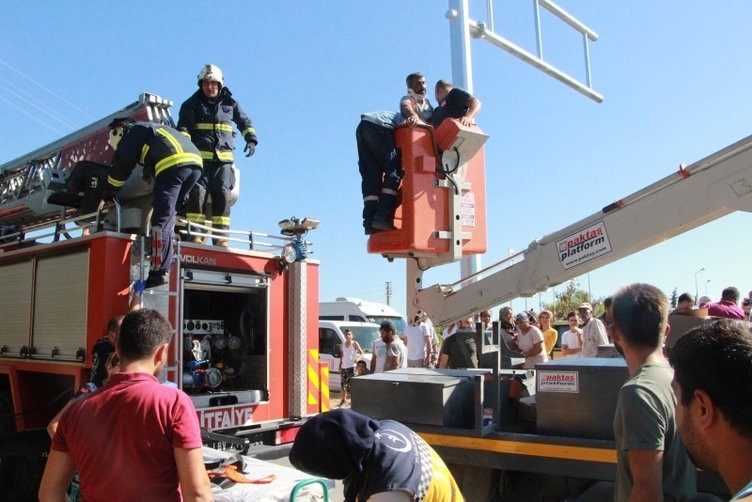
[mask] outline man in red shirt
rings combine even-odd
[[[700,304],[700,308],[707,308],[709,316],[721,317],[735,319],[746,319],[746,316],[742,308],[737,305],[740,295],[738,289],[734,287],[728,287],[723,290],[720,302]]]
[[[81,491],[87,501],[149,500],[170,501],[211,501],[212,497],[201,453],[201,435],[197,417],[189,397],[178,389],[161,385],[157,378],[166,363],[171,336],[169,323],[157,311],[142,309],[130,313],[123,319],[117,347],[121,359],[120,372],[112,374],[104,386],[73,404],[62,416],[54,438],[39,492],[40,501],[63,501],[75,468],[79,473]]]

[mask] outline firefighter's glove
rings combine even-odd
[[[138,280],[134,282],[133,286],[133,290],[135,294],[142,295],[145,289],[146,281],[144,280]]]
[[[119,191],[119,190],[113,187],[109,186],[108,186],[104,189],[102,197],[105,202],[112,202],[116,197]]]
[[[249,141],[248,143],[247,141],[245,148],[244,147],[244,152],[246,152],[246,157],[249,157],[255,154],[256,144],[251,141]]]

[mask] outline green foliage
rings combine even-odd
[[[672,309],[676,308],[676,307],[678,303],[678,298],[679,294],[678,293],[678,289],[675,287],[672,292],[669,299],[670,305]]]
[[[592,298],[588,292],[578,288],[579,284],[575,280],[567,281],[565,291],[555,294],[556,299],[553,303],[544,305],[544,307],[552,311],[556,320],[564,320],[566,315],[572,311],[577,312],[577,309],[582,303],[587,302],[593,306],[593,316],[598,317],[604,312],[603,303],[603,298]]]

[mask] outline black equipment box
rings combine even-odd
[[[617,402],[619,389],[628,378],[626,363],[623,358],[573,358],[571,359],[560,359],[536,365],[536,433],[541,434],[599,439],[613,439],[613,420]]]
[[[405,423],[471,429],[475,427],[475,410],[477,406],[475,396],[483,372],[468,370],[449,370],[409,368],[356,377],[351,380],[351,401],[353,410],[375,419],[391,419]]]

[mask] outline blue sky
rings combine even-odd
[[[195,75],[205,62],[220,65],[227,84],[254,121],[261,142],[253,158],[240,157],[241,197],[232,214],[233,227],[276,233],[278,221],[291,216],[316,216],[322,227],[309,235],[321,267],[321,300],[347,295],[383,302],[387,280],[393,282],[392,304],[405,310],[405,265],[367,254],[360,221],[361,202],[354,133],[361,111],[396,109],[408,72],[422,71],[430,82],[452,76],[446,1],[212,2],[183,1],[67,2],[9,0],[0,19],[0,122],[0,163],[15,158],[135,101],[141,91],[154,92],[179,104],[196,90]],[[490,137],[486,147],[489,246],[482,263],[491,264],[535,240],[590,215],[609,203],[749,135],[752,107],[749,96],[752,4],[745,2],[560,1],[561,5],[597,32],[601,38],[590,46],[593,84],[606,100],[599,105],[483,41],[472,40],[474,93],[484,104],[477,122]],[[651,282],[665,291],[694,291],[697,276],[699,292],[717,298],[724,286],[735,285],[744,293],[752,288],[748,267],[749,215],[737,213],[578,278],[579,286],[601,297],[632,281]],[[546,59],[576,76],[583,77],[581,39],[544,14],[543,40]],[[532,52],[535,48],[531,1],[495,1],[495,31]],[[450,265],[426,272],[424,284],[451,282],[459,278],[459,265]],[[486,1],[470,0],[470,17],[484,21]],[[513,300],[513,308],[538,307],[537,298]],[[550,302],[552,289],[539,297]]]

